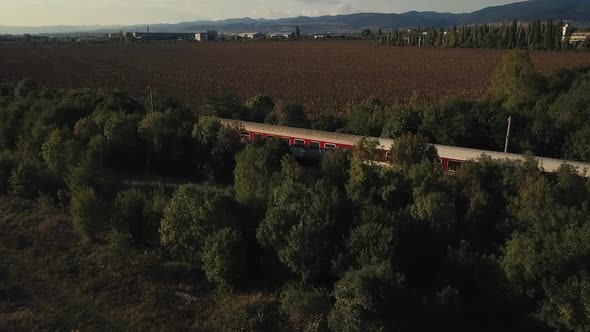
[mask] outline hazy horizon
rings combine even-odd
[[[256,5],[244,1],[176,0],[161,1],[151,0],[129,0],[124,2],[112,0],[103,0],[99,2],[84,0],[23,0],[16,2],[0,0],[0,5],[4,8],[0,12],[0,25],[18,27],[67,26],[102,26],[168,23],[172,24],[185,21],[216,20],[247,17],[273,19],[286,17],[305,16],[337,15],[364,12],[402,13],[413,10],[420,11],[433,11],[459,13],[475,11],[486,7],[518,2],[523,0],[465,0],[447,1],[425,0],[372,0],[370,4],[360,0],[259,0]]]

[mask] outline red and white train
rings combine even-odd
[[[368,137],[339,133],[271,125],[238,120],[218,119],[223,124],[239,125],[242,129],[244,140],[252,142],[259,140],[264,140],[273,138],[285,140],[296,154],[298,150],[302,153],[309,153],[313,156],[320,156],[325,152],[336,149],[351,149],[364,138],[372,139],[377,141],[381,159],[376,162],[389,162],[388,155],[394,139]],[[523,161],[526,157],[516,154],[441,145],[435,144],[443,170],[447,172],[453,172],[459,169],[463,161],[475,160],[483,155],[499,160]],[[590,163],[571,161],[551,158],[535,157],[542,171],[551,173],[556,171],[563,164],[568,164],[576,168],[579,174],[586,177],[590,176]]]

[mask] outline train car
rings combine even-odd
[[[242,130],[243,139],[248,142],[261,141],[269,139],[281,139],[288,143],[295,157],[308,157],[314,159],[320,159],[323,154],[335,149],[351,149],[363,139],[377,140],[381,158],[376,162],[385,163],[389,162],[389,152],[394,141],[393,139],[369,137],[347,134],[264,124],[238,120],[219,119],[220,123],[231,125],[239,125]],[[526,157],[517,154],[433,144],[437,150],[441,166],[445,172],[455,172],[460,168],[462,163],[468,160],[475,160],[485,155],[495,160],[524,161]],[[532,157],[539,162],[539,166],[542,171],[552,173],[557,171],[561,165],[567,164],[576,168],[578,174],[586,177],[590,176],[590,163],[539,157]]]

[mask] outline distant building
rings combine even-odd
[[[154,41],[161,41],[182,40],[195,40],[195,33],[165,33],[143,32],[135,32],[133,34],[134,38],[139,40]]]
[[[268,33],[267,36],[270,39],[278,40],[294,38],[295,34],[293,33],[287,33],[281,32],[279,33]]]
[[[208,40],[209,34],[206,32],[199,32],[194,34],[194,38],[195,40],[200,42],[204,42]]]
[[[583,43],[587,41],[590,41],[590,32],[574,32],[570,34],[570,29],[569,24],[565,24],[563,28],[562,35],[562,41],[565,42],[567,41],[571,44],[576,44]]]
[[[246,33],[239,33],[238,36],[245,39],[259,40],[265,38],[265,35],[261,33],[257,32],[248,32]]]
[[[570,36],[569,41],[572,44],[576,44],[585,42],[590,40],[590,32],[575,32]]]

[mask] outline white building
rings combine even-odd
[[[576,44],[585,42],[590,40],[590,32],[573,32],[569,37],[568,42],[571,44]],[[569,24],[565,24],[563,28],[562,35],[562,41],[565,42],[568,37],[569,27],[570,29]]]
[[[195,40],[200,42],[204,42],[208,40],[208,33],[206,32],[198,32],[200,33],[195,33]]]

